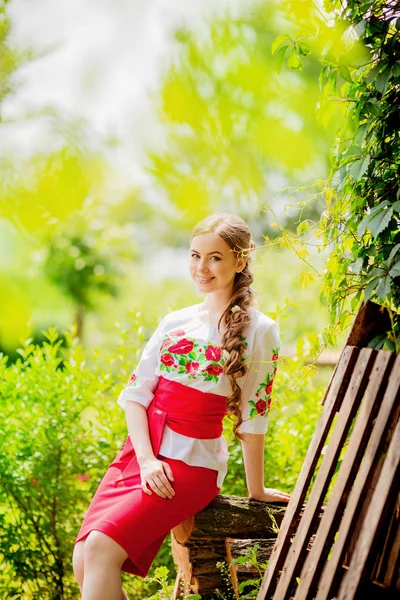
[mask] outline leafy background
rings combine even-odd
[[[170,34],[174,50],[164,64],[157,90],[148,97],[160,135],[142,147],[143,164],[153,195],[140,178],[129,182],[116,158],[127,150],[119,136],[93,136],[94,120],[60,113],[56,107],[34,107],[11,123],[6,104],[19,93],[23,72],[42,57],[39,49],[14,42],[12,2],[0,1],[0,135],[14,125],[24,127],[45,117],[47,143],[29,153],[4,147],[0,152],[0,276],[1,422],[0,433],[0,553],[4,567],[0,575],[0,592],[3,598],[78,598],[78,589],[72,574],[72,542],[96,487],[126,437],[126,424],[115,400],[139,358],[143,345],[164,313],[201,300],[187,274],[188,240],[192,226],[208,213],[221,210],[239,213],[250,224],[257,247],[254,269],[259,308],[279,321],[282,334],[282,350],[265,453],[266,484],[291,492],[301,467],[335,361],[317,362],[324,349],[340,349],[362,299],[371,298],[388,308],[393,326],[372,343],[377,348],[399,349],[399,110],[399,11],[395,2],[273,2],[254,2],[175,25]],[[241,452],[227,421],[225,431],[231,456],[223,493],[247,495]],[[157,593],[159,582],[122,575],[129,597],[140,599]],[[173,569],[168,539],[153,565]]]

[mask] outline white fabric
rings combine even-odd
[[[148,408],[152,400],[160,376],[205,392],[228,396],[232,393],[229,377],[222,371],[227,355],[219,346],[221,337],[216,324],[207,324],[199,316],[200,303],[169,313],[163,318],[145,346],[141,358],[128,383],[118,397],[118,403],[124,410],[128,401],[135,401]],[[242,391],[241,408],[244,421],[238,430],[242,433],[266,434],[268,427],[268,419],[273,379],[275,375],[280,343],[278,326],[276,322],[255,308],[250,308],[251,324],[242,332],[247,346],[243,355],[248,367],[247,375],[236,380]],[[159,454],[183,461],[190,465],[207,467],[218,471],[217,486],[221,487],[227,470],[228,450],[224,437],[202,440],[182,435],[165,426]]]

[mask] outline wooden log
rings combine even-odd
[[[218,539],[223,540],[227,537],[245,538],[254,537],[271,537],[279,526],[285,513],[286,503],[266,503],[247,498],[235,496],[218,495],[210,504],[197,514],[173,529],[173,533],[177,542],[186,546],[198,545],[200,541],[209,546],[209,539]]]
[[[265,568],[261,568],[261,564],[265,564],[269,559],[276,540],[276,537],[266,539],[262,538],[246,539],[226,538],[225,542],[226,552],[226,559],[228,563],[235,597],[239,599],[239,584],[247,580],[256,579],[260,577],[260,571],[264,572]],[[244,557],[248,552],[250,548],[255,546],[258,543],[257,555],[256,555],[258,567],[250,562],[243,562],[231,564],[232,560]]]
[[[346,342],[347,347],[348,346],[366,347],[373,338],[379,334],[391,329],[391,321],[387,309],[373,302],[369,301],[361,305],[354,322],[350,333]]]
[[[234,559],[242,557],[246,555],[250,548],[258,544],[259,546],[257,553],[257,561],[259,564],[266,563],[269,559],[277,537],[272,538],[258,538],[246,539],[226,538],[225,542],[226,554],[226,558],[229,564]],[[249,574],[253,574],[258,573],[257,569],[250,562],[231,565],[233,570],[236,574],[241,572]]]

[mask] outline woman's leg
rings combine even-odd
[[[73,554],[73,569],[76,580],[82,593],[84,577],[84,550],[85,540],[81,540],[75,544]],[[129,600],[129,599],[125,591],[122,588],[121,593],[121,600]]]
[[[82,600],[127,600],[127,597],[121,586],[121,566],[128,555],[124,549],[110,537],[98,530],[92,530],[86,538],[84,542],[78,542],[75,546],[73,563],[75,576],[82,591]],[[83,554],[84,576],[82,578],[82,553]]]

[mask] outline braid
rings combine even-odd
[[[232,294],[228,305],[225,309],[220,318],[218,325],[224,324],[225,328],[221,338],[221,348],[227,351],[229,355],[224,366],[224,372],[228,375],[232,389],[232,393],[227,399],[227,405],[228,415],[234,417],[233,434],[239,439],[243,439],[238,430],[242,422],[241,401],[241,389],[236,380],[246,375],[248,368],[244,362],[243,353],[245,349],[243,331],[250,324],[251,318],[249,309],[255,302],[255,293],[251,286],[253,279],[249,264],[251,260],[250,252],[256,247],[251,238],[251,233],[248,226],[240,217],[226,213],[217,215],[212,215],[203,220],[194,228],[192,236],[213,231],[221,236],[229,245],[238,257],[247,257],[247,262],[242,271],[236,273]],[[240,310],[231,310],[237,306]]]

